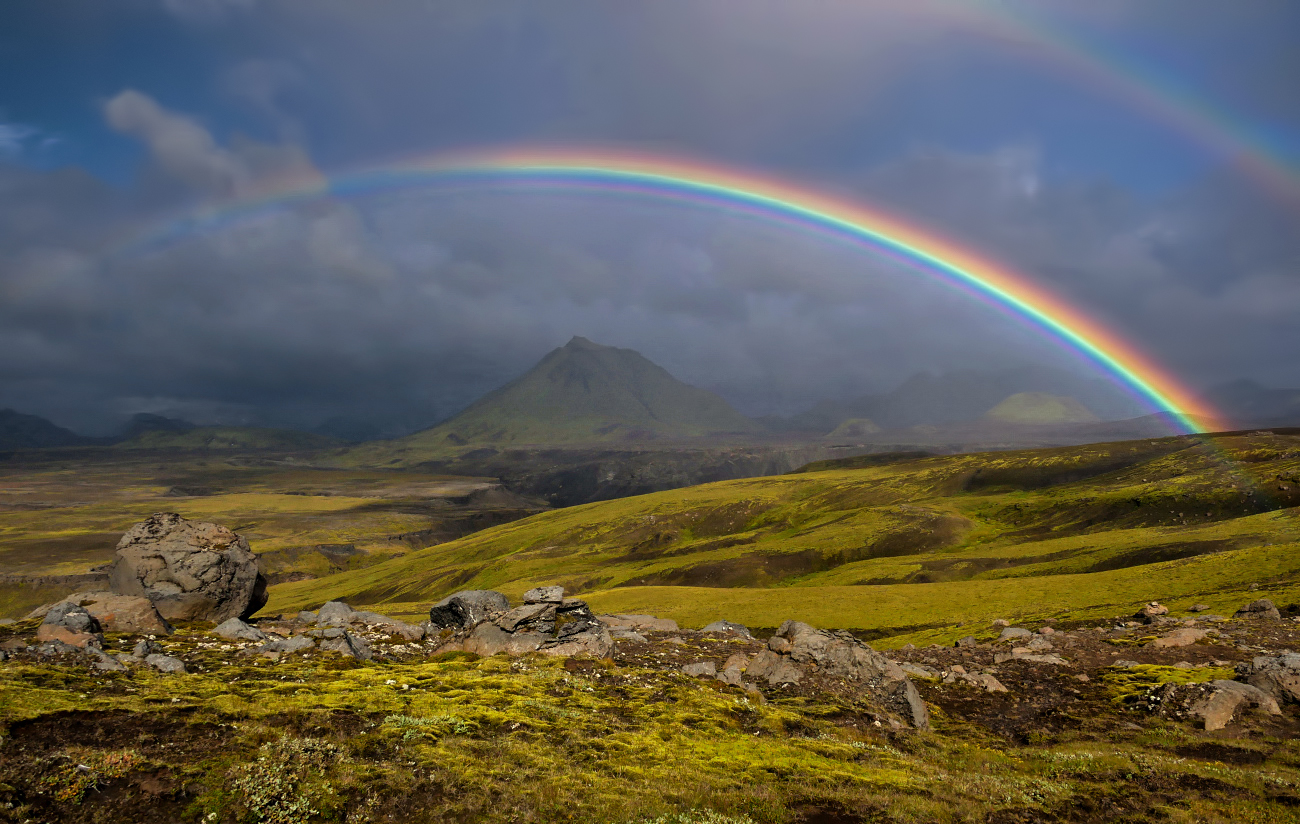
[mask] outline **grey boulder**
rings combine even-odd
[[[266,580],[259,571],[257,559],[244,538],[224,527],[210,523],[189,521],[174,513],[161,513],[135,525],[124,534],[117,547],[115,559],[109,569],[110,585],[113,593],[143,597],[151,601],[163,618],[170,620],[201,620],[219,623],[229,618],[247,618],[266,603]]]
[[[184,662],[177,658],[163,654],[156,653],[148,655],[144,658],[144,663],[164,673],[184,673],[187,671]]]
[[[1234,614],[1234,618],[1241,619],[1256,619],[1280,621],[1281,617],[1280,611],[1270,599],[1259,599],[1241,608]]]
[[[458,630],[469,629],[495,616],[506,612],[510,609],[509,602],[503,594],[489,590],[469,590],[455,593],[433,605],[430,609],[429,623],[435,628]]]
[[[232,640],[241,640],[258,641],[263,640],[267,637],[262,631],[246,623],[238,618],[231,618],[219,624],[212,632],[221,637]]]
[[[49,609],[37,632],[37,640],[41,642],[57,642],[78,648],[102,645],[103,639],[100,625],[87,609],[72,601],[64,601],[56,604]]]
[[[1247,683],[1262,690],[1278,701],[1300,703],[1300,654],[1287,653],[1276,657],[1264,656],[1256,657],[1250,662],[1237,665],[1237,675]]]

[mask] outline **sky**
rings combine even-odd
[[[706,209],[594,194],[411,187],[304,201],[143,246],[133,243],[173,221],[299,185],[451,151],[543,145],[668,155],[760,173],[926,223],[937,235],[1004,263],[1125,339],[1180,383],[1197,391],[1242,378],[1280,388],[1300,385],[1300,4],[1284,0],[719,0],[374,0],[10,0],[0,6],[0,403],[86,432],[107,433],[140,411],[206,422],[312,427],[334,417],[371,423],[391,435],[433,424],[514,376],[574,335],[638,350],[686,381],[717,391],[747,414],[791,414],[822,400],[888,390],[915,373],[1041,365],[1111,379],[1044,333],[913,268],[812,234]]]

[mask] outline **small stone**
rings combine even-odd
[[[221,637],[233,640],[239,640],[260,641],[266,638],[265,633],[236,617],[231,617],[214,628],[213,633]]]
[[[134,647],[130,655],[131,658],[140,661],[144,661],[148,656],[162,653],[163,647],[155,641],[150,639],[141,639]]]
[[[1003,629],[999,636],[998,641],[1012,640],[1022,638],[1030,638],[1033,634],[1029,630],[1017,627],[1008,627]]]
[[[1041,635],[1053,635],[1056,631],[1053,627],[1049,626],[1042,626],[1037,632]]]
[[[1011,625],[1010,621],[1006,619],[999,618],[994,620],[991,625],[995,628],[1003,628],[1007,627]]]
[[[772,652],[779,653],[787,653],[791,651],[792,645],[788,639],[778,636],[773,636],[768,643],[768,647]]]
[[[724,620],[719,620],[709,624],[702,628],[701,632],[731,634],[747,638],[752,638],[750,631],[744,625]]]
[[[1189,646],[1205,638],[1208,634],[1207,630],[1191,628],[1180,628],[1154,640],[1149,645],[1154,648],[1168,648]]]
[[[961,638],[955,642],[954,646],[958,648],[972,648],[977,646],[978,642],[974,636],[969,635]]]
[[[290,654],[304,651],[315,647],[315,641],[310,637],[299,635],[288,638],[272,640],[261,646],[258,651]]]
[[[1134,615],[1134,619],[1139,622],[1147,624],[1154,622],[1158,618],[1167,615],[1169,611],[1168,608],[1154,601],[1145,605]]]
[[[162,654],[155,653],[149,655],[144,658],[144,662],[148,665],[164,673],[186,673],[187,671],[184,662],[177,658]]]
[[[1188,608],[1188,612],[1202,612],[1206,611],[1210,609],[1210,607],[1206,605],[1197,603]]]
[[[316,622],[318,613],[306,610],[304,610],[297,613],[296,620],[301,623],[312,624]]]
[[[711,661],[707,661],[685,665],[680,670],[686,675],[693,677],[715,677],[717,674],[717,668],[715,663]]]

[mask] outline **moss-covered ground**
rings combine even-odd
[[[275,661],[233,654],[206,635],[184,629],[162,643],[190,666],[190,674],[99,673],[74,660],[12,660],[0,666],[0,821],[59,822],[526,822],[643,822],[661,818],[679,824],[906,822],[1279,822],[1293,820],[1300,797],[1300,746],[1276,730],[1241,728],[1234,739],[1215,737],[1131,706],[1123,698],[1167,681],[1194,682],[1220,676],[1215,668],[1140,667],[1079,684],[1066,675],[1003,668],[1012,693],[990,709],[981,690],[920,682],[934,718],[934,732],[898,731],[876,723],[868,705],[840,696],[779,690],[749,693],[656,664],[666,646],[651,646],[615,661],[487,658],[458,653],[366,664],[318,652]],[[1024,715],[1045,689],[1069,700],[1051,716]],[[989,711],[1017,727],[1009,733],[979,718]],[[695,635],[673,653],[690,657]],[[125,647],[131,639],[109,638],[106,647]]]
[[[1228,613],[1255,597],[1270,597],[1284,605],[1300,599],[1300,435],[1248,433],[886,461],[874,457],[815,465],[800,473],[717,483],[548,512],[352,573],[274,587],[269,612],[292,610],[339,598],[396,614],[417,615],[431,600],[461,588],[492,588],[515,597],[536,584],[561,583],[603,611],[652,613],[696,627],[721,617],[767,628],[794,617],[816,624],[867,630],[895,641],[948,640],[964,634],[963,625],[1003,618],[1082,620],[1123,612],[1154,598],[1183,609],[1197,602]]]

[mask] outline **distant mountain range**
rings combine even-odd
[[[80,446],[100,443],[96,439],[88,438],[58,426],[47,420],[38,416],[20,413],[10,409],[1,409],[0,414],[0,449],[8,450]]]
[[[484,447],[645,444],[722,437],[738,441],[772,436],[851,443],[920,443],[958,448],[963,444],[1011,445],[1023,442],[1080,443],[1093,436],[1153,437],[1171,424],[1160,416],[1142,416],[1142,411],[1119,387],[1039,365],[992,372],[967,371],[915,375],[889,393],[818,402],[806,411],[789,417],[747,418],[713,392],[685,384],[637,352],[577,338],[551,352],[525,374],[490,393],[447,421],[397,440],[375,441],[380,430],[361,421],[333,418],[309,432],[255,427],[202,427],[180,419],[145,413],[134,415],[117,438],[87,438],[37,416],[0,409],[0,450],[112,445],[143,449],[325,449],[362,441],[351,456],[369,461],[408,463]],[[1218,386],[1206,398],[1235,428],[1300,426],[1300,390],[1271,389],[1243,380]]]

